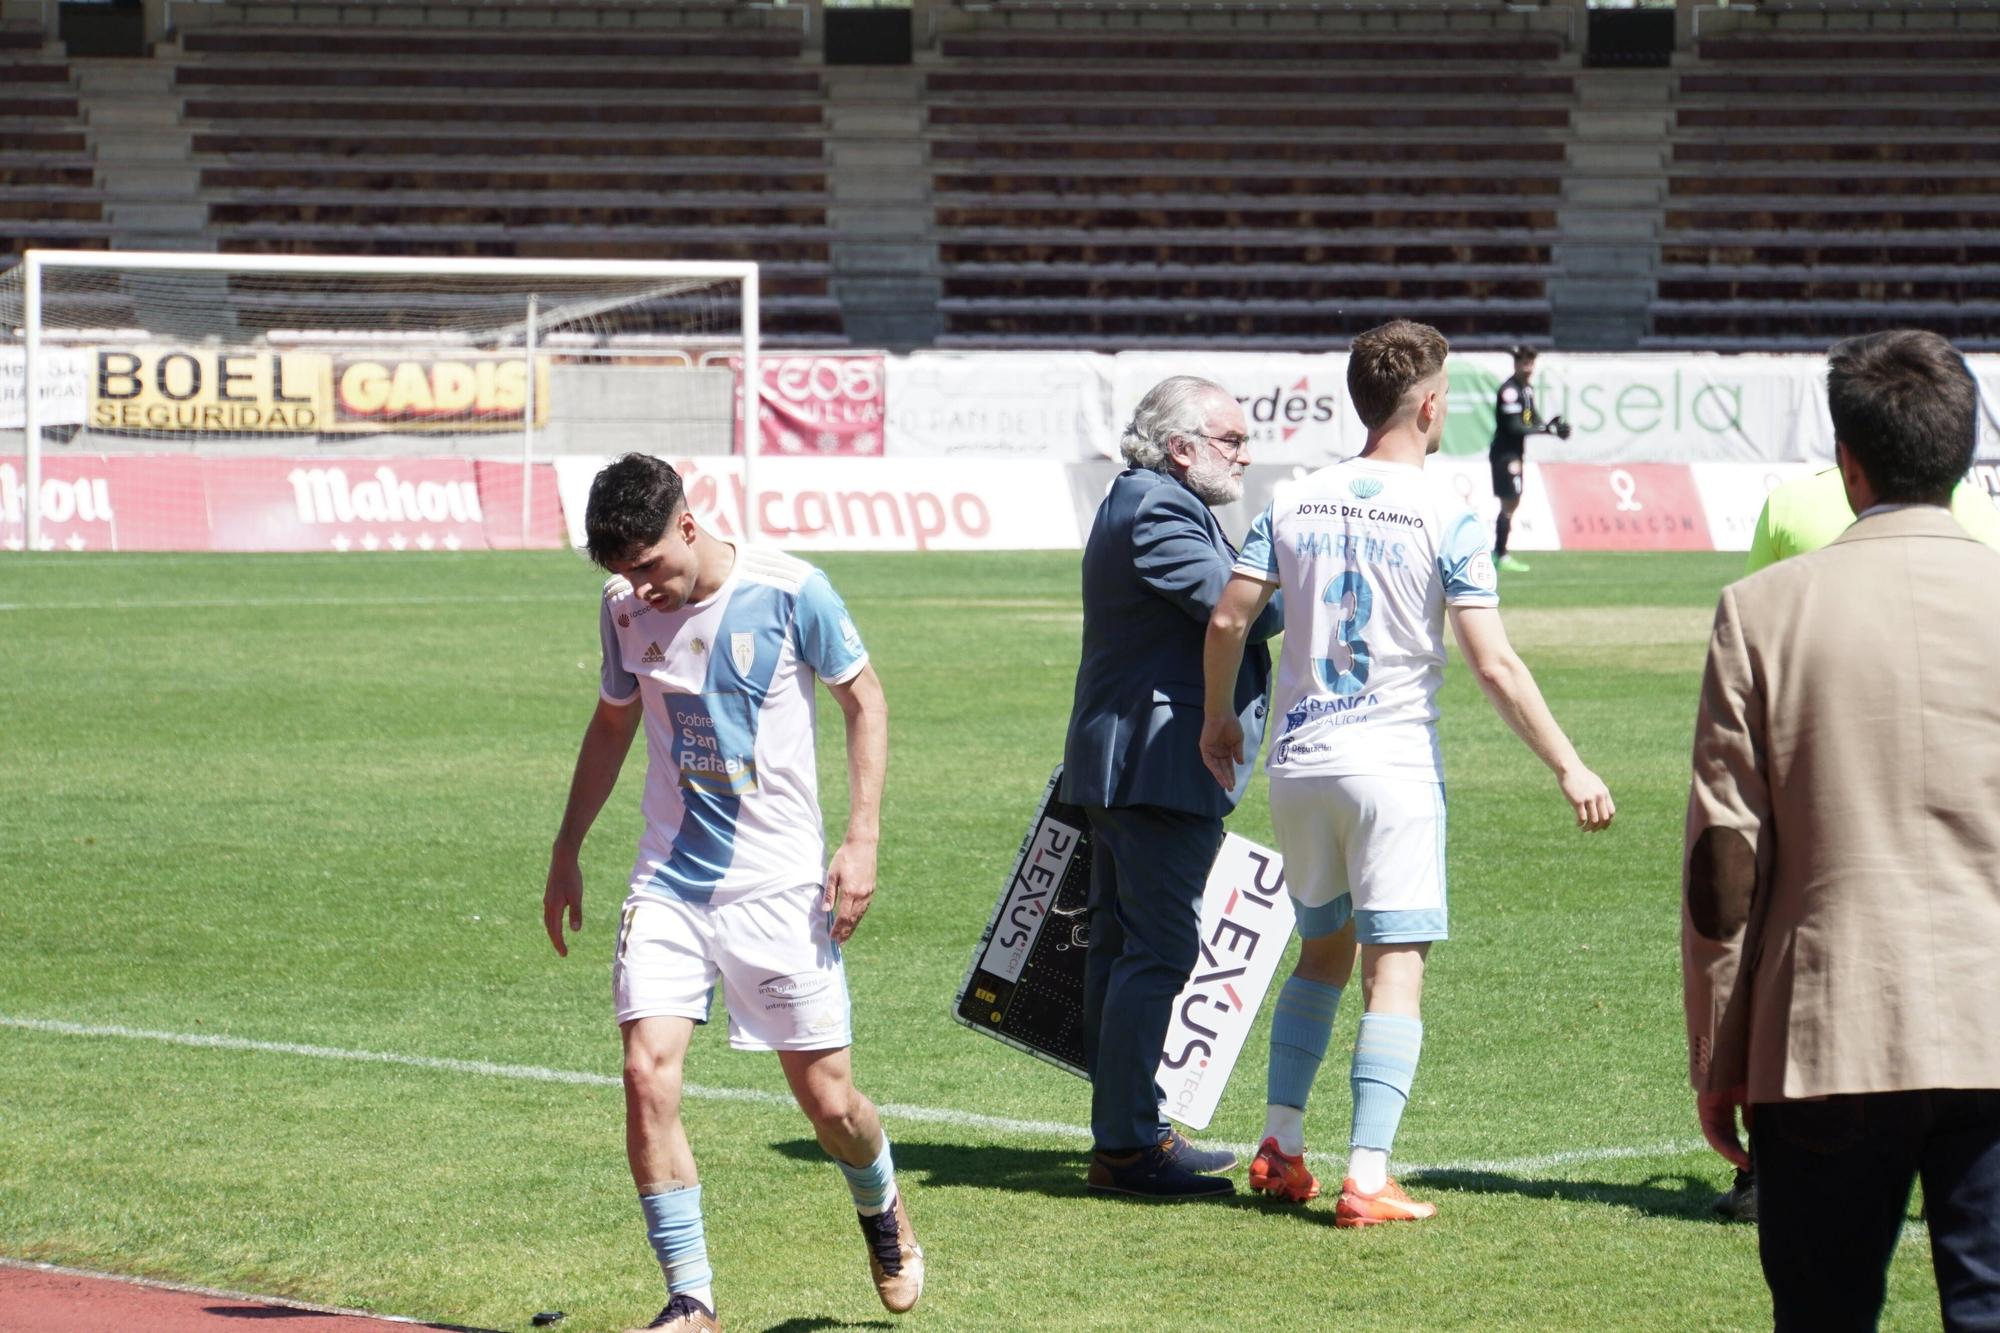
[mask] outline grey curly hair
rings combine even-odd
[[[1130,466],[1158,471],[1175,471],[1166,445],[1170,436],[1199,434],[1206,422],[1205,400],[1212,394],[1231,399],[1229,391],[1209,380],[1191,376],[1172,376],[1155,385],[1138,404],[1120,439],[1121,454]]]

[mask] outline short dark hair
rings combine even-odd
[[[1538,360],[1538,351],[1535,347],[1528,345],[1515,345],[1510,350],[1512,359],[1517,362]]]
[[[1969,469],[1977,443],[1978,387],[1961,354],[1942,336],[1925,330],[1903,329],[1849,338],[1830,349],[1827,379],[1828,404],[1836,439],[1854,458],[1874,490],[1877,500],[1884,503],[1943,502]]]
[[[682,481],[675,469],[655,456],[630,452],[603,468],[592,481],[585,512],[586,549],[591,561],[604,568],[660,541],[673,517],[686,505]]]
[[[1450,344],[1435,327],[1409,320],[1394,320],[1356,336],[1351,343],[1346,377],[1350,397],[1363,425],[1372,431],[1391,419],[1410,387],[1435,375],[1444,366]]]

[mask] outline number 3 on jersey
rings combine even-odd
[[[1323,685],[1337,695],[1353,695],[1363,690],[1369,674],[1371,658],[1362,634],[1372,614],[1373,590],[1359,570],[1348,569],[1329,581],[1322,594],[1322,602],[1336,608],[1332,656],[1314,659],[1315,669]]]

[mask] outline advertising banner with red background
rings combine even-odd
[[[877,457],[883,455],[886,413],[884,357],[878,353],[798,353],[770,352],[760,357],[761,454],[830,457]],[[736,450],[742,450],[739,397]],[[741,360],[729,358],[730,366],[741,374]]]
[[[1560,548],[1600,550],[1715,550],[1705,507],[1688,466],[1677,464],[1632,464],[1620,466],[1544,463],[1536,465],[1535,476],[1547,490]]]

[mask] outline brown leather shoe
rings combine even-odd
[[[895,1201],[882,1214],[858,1217],[868,1245],[871,1275],[882,1304],[893,1313],[905,1313],[914,1307],[921,1295],[925,1274],[924,1256],[909,1222],[905,1200],[899,1188]]]
[[[654,1320],[642,1327],[627,1330],[626,1333],[719,1333],[721,1326],[717,1315],[695,1298],[682,1293],[672,1295],[668,1303]]]

